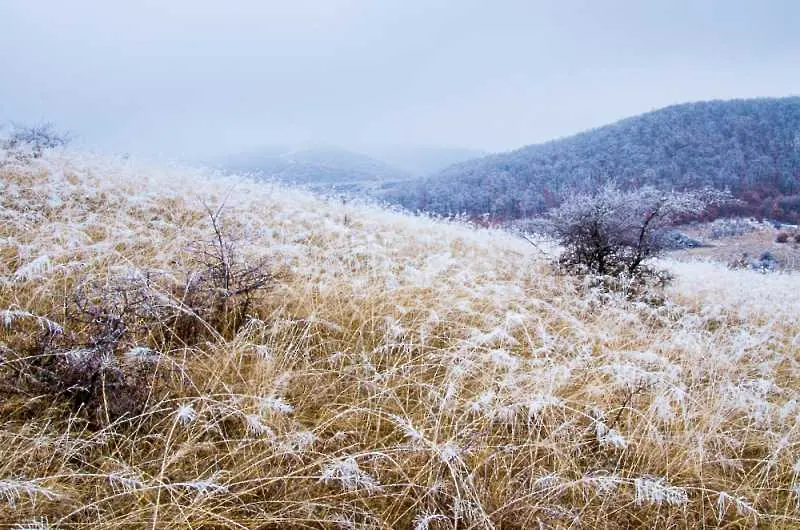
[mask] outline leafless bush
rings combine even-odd
[[[173,317],[175,334],[182,341],[190,343],[210,332],[218,333],[224,337],[230,337],[244,324],[254,296],[257,292],[268,288],[275,278],[269,270],[267,260],[263,258],[251,264],[241,257],[235,239],[225,232],[221,217],[224,204],[215,211],[207,207],[214,236],[209,240],[195,243],[193,256],[194,262],[192,270],[176,296],[180,303]]]
[[[565,249],[559,259],[560,265],[568,271],[603,276],[641,278],[654,275],[654,271],[647,266],[648,260],[660,254],[668,245],[666,229],[679,221],[701,213],[712,204],[720,203],[726,199],[726,194],[712,190],[693,192],[666,192],[649,187],[628,191],[622,191],[612,184],[605,187],[594,195],[579,195],[564,202],[561,206],[550,213],[556,236]]]
[[[29,126],[18,124],[13,124],[10,132],[5,139],[0,140],[0,147],[14,154],[17,159],[29,157],[38,158],[47,150],[65,146],[71,142],[73,136],[69,133],[56,130],[52,123],[47,122],[37,125]]]
[[[27,329],[17,326],[12,348],[4,346],[0,354],[0,387],[27,395],[47,396],[54,402],[67,402],[73,411],[83,413],[92,424],[101,425],[138,415],[155,391],[154,383],[169,375],[171,367],[158,362],[159,352],[195,343],[207,336],[230,338],[244,322],[255,293],[269,286],[273,278],[263,260],[251,265],[239,258],[235,242],[224,233],[220,219],[221,209],[210,213],[214,237],[210,241],[197,243],[190,265],[193,269],[183,284],[176,283],[172,276],[136,270],[123,272],[104,279],[88,278],[80,282],[64,305],[67,326],[45,325],[25,312],[7,312],[9,323],[15,315],[31,316]]]
[[[783,243],[800,242],[800,229],[794,228],[783,229],[777,232],[775,240],[778,243]]]
[[[13,393],[32,396],[45,396],[48,403],[67,402],[74,413],[82,413],[94,425],[106,425],[117,420],[134,418],[142,411],[151,392],[151,382],[156,373],[156,365],[152,363],[123,363],[119,354],[121,340],[126,330],[124,323],[115,317],[96,321],[88,335],[71,330],[64,331],[60,328],[44,328],[38,334],[24,328],[17,330],[17,334],[28,338],[17,341],[14,348],[4,348],[1,377],[5,381],[4,388],[12,389]]]

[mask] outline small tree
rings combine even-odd
[[[42,154],[44,150],[66,146],[72,139],[72,135],[69,133],[57,131],[52,123],[48,123],[50,122],[32,126],[27,126],[18,124],[14,124],[6,138],[0,140],[0,147],[10,151],[23,151],[27,150],[34,158],[39,158]]]
[[[666,192],[650,187],[644,187],[629,191],[622,191],[613,184],[608,184],[593,195],[579,195],[567,200],[559,207],[551,211],[549,216],[557,239],[565,248],[558,262],[569,271],[600,275],[640,277],[654,273],[646,265],[647,261],[661,253],[668,246],[664,230],[682,220],[697,216],[713,205],[727,200],[728,194],[710,189],[688,192]]]

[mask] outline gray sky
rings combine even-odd
[[[800,2],[796,0],[585,0],[222,0],[0,0],[0,121],[50,121],[76,132],[84,145],[105,150],[196,156],[243,150],[262,144],[326,143],[355,148],[379,144],[432,145],[504,150],[572,133],[672,103],[703,99],[800,94]]]

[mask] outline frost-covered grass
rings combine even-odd
[[[513,235],[323,199],[275,185],[206,176],[191,170],[146,168],[100,157],[54,154],[26,165],[0,168],[0,377],[0,524],[23,528],[116,527],[187,528],[461,528],[796,527],[800,526],[799,277],[727,270],[716,265],[669,263],[679,277],[662,304],[647,304],[594,292],[576,281],[555,275],[535,247]],[[86,321],[75,307],[79,293],[134,285],[149,303],[180,306],[169,286],[179,285],[194,271],[196,243],[214,238],[207,210],[225,202],[222,223],[244,259],[268,258],[275,280],[252,300],[243,325],[219,329],[209,322],[195,337],[174,333],[142,312],[129,316],[100,373],[145,374],[148,384],[134,417],[110,415],[117,404],[101,399],[105,413],[91,415],[55,395],[38,394],[9,362],[29,362],[60,344],[66,364],[86,357],[96,322]]]

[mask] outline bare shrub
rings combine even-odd
[[[788,233],[784,231],[781,231],[777,233],[775,240],[778,243],[787,243],[789,239],[789,233]]]
[[[179,305],[172,318],[174,332],[177,338],[186,343],[192,343],[211,332],[229,338],[244,324],[254,296],[259,291],[268,288],[274,279],[274,275],[269,271],[267,260],[261,259],[251,264],[240,256],[236,240],[226,233],[221,217],[224,204],[215,211],[206,206],[214,235],[210,240],[195,242],[192,269],[181,288],[175,292]]]
[[[151,381],[155,373],[155,364],[150,363],[124,364],[117,353],[119,344],[126,328],[119,320],[109,320],[98,321],[87,341],[84,334],[73,331],[64,331],[60,328],[46,328],[37,334],[23,326],[16,330],[21,337],[14,348],[4,348],[3,354],[2,373],[5,389],[11,389],[15,394],[47,396],[46,404],[64,402],[68,403],[73,412],[82,414],[94,425],[104,425],[123,419],[135,417],[142,411],[151,392]]]
[[[30,157],[37,158],[41,157],[44,151],[68,145],[72,140],[71,133],[56,130],[55,126],[50,121],[41,124],[29,126],[18,124],[13,124],[10,132],[5,139],[0,140],[0,147],[14,154],[14,158],[23,159]]]
[[[649,187],[628,191],[622,191],[612,184],[604,187],[596,195],[579,195],[568,200],[550,213],[556,237],[565,248],[558,262],[566,271],[603,276],[643,278],[655,274],[647,265],[647,261],[665,251],[669,242],[667,228],[679,221],[700,214],[707,208],[726,199],[726,194],[712,190],[693,192],[666,192]]]
[[[79,282],[72,295],[64,301],[66,327],[21,311],[6,311],[5,321],[30,321],[24,325],[15,322],[14,347],[3,347],[0,365],[3,387],[18,394],[48,396],[53,403],[66,402],[74,412],[81,412],[93,425],[104,425],[140,414],[155,391],[154,383],[169,374],[169,367],[158,364],[159,352],[199,342],[203,337],[229,338],[243,325],[255,293],[269,285],[273,278],[263,260],[251,265],[240,258],[234,241],[225,235],[220,219],[221,209],[210,213],[214,238],[196,244],[186,281],[181,285],[170,275],[135,270],[101,279],[90,277]]]

